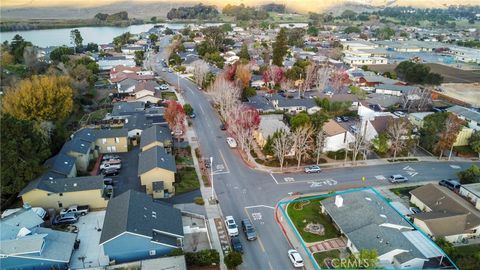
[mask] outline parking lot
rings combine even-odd
[[[132,148],[132,150],[126,153],[116,153],[120,158],[122,162],[122,167],[118,176],[110,176],[108,178],[113,178],[114,196],[115,197],[130,189],[145,193],[145,187],[141,186],[140,181],[138,177],[138,155],[140,150],[138,146]]]
[[[109,259],[104,253],[103,247],[99,245],[100,238],[106,211],[97,211],[95,212],[91,212],[84,216],[81,216],[79,220],[75,225],[79,230],[76,238],[80,240],[79,248],[73,252],[70,264],[71,269],[105,266],[109,264]]]

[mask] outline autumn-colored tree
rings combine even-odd
[[[62,120],[69,116],[73,109],[73,91],[70,85],[70,78],[65,76],[32,76],[31,78],[22,80],[18,85],[7,90],[2,102],[3,111],[19,119],[25,120],[44,121],[53,121]]]
[[[263,76],[263,81],[267,84],[272,82],[276,85],[280,85],[285,79],[285,73],[283,69],[284,68],[278,67],[280,66],[271,65],[264,71]]]
[[[445,122],[445,125],[443,129],[440,133],[439,140],[435,147],[435,151],[440,153],[439,159],[441,159],[443,155],[444,150],[450,149],[450,153],[449,158],[450,159],[454,144],[457,139],[458,134],[462,127],[464,123],[464,121],[453,114],[449,113],[447,118]]]
[[[243,89],[249,86],[252,75],[251,71],[250,70],[250,66],[248,65],[238,65],[236,72],[236,78],[239,82],[242,88]]]
[[[5,66],[14,64],[15,60],[14,56],[7,51],[2,51],[1,54],[1,58],[0,63],[2,67],[6,67]]]
[[[244,105],[237,105],[229,114],[227,119],[228,127],[228,131],[236,138],[239,145],[242,151],[244,151],[248,158],[251,159],[250,153],[252,145],[253,132],[257,129],[260,123],[260,117],[258,112],[255,108]]]
[[[349,81],[349,77],[347,72],[343,69],[339,69],[331,73],[330,78],[330,85],[332,88],[334,92],[339,92],[347,85]]]
[[[227,81],[233,81],[234,80],[237,68],[237,63],[234,63],[234,64],[227,66],[224,71],[223,75]]]
[[[174,134],[177,138],[184,134],[186,128],[185,125],[185,112],[182,105],[176,101],[174,100],[170,100],[169,102],[168,100],[168,105],[165,111],[165,119],[167,122],[170,128],[173,132]]]

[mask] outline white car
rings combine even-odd
[[[307,173],[317,173],[321,172],[321,170],[320,166],[316,165],[310,165],[312,166],[307,166],[304,168],[304,172]]]
[[[236,236],[239,234],[238,227],[233,217],[231,216],[226,216],[225,223],[227,230],[229,236]]]
[[[230,137],[228,137],[227,136],[226,141],[230,148],[235,148],[237,147],[237,143],[234,138]]]
[[[291,262],[292,262],[293,266],[297,268],[304,267],[304,263],[302,258],[298,251],[294,249],[290,249],[289,251],[288,249],[288,255]]]
[[[170,87],[166,84],[162,84],[162,86],[161,84],[159,88],[161,89],[159,90],[168,90],[169,88]]]
[[[100,165],[100,170],[103,170],[112,168],[117,169],[121,169],[121,163],[116,163],[112,164],[108,163],[104,163]]]
[[[395,111],[393,114],[399,117],[405,117],[406,115],[404,112],[400,111]]]
[[[399,174],[397,175],[392,175],[389,177],[389,181],[392,183],[401,183],[409,181],[407,180],[409,179]]]

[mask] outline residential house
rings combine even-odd
[[[268,115],[260,115],[260,123],[258,129],[254,131],[254,137],[257,143],[260,147],[264,147],[267,142],[268,138],[273,136],[276,131],[281,130],[290,131],[289,127],[283,122],[283,115],[277,114],[272,114]]]
[[[139,45],[125,45],[121,47],[121,50],[123,54],[133,54],[137,51],[143,51],[145,50],[145,46]]]
[[[451,107],[447,108],[447,111],[452,113],[456,115],[467,122],[467,126],[472,129],[478,131],[480,131],[480,112],[473,109],[468,108],[456,105]]]
[[[109,116],[110,117],[114,119],[124,119],[131,115],[132,115],[139,112],[144,112],[145,110],[145,102],[141,101],[136,101],[134,102],[119,102],[115,103],[112,112]]]
[[[435,112],[420,112],[416,113],[411,113],[408,115],[408,119],[412,124],[418,128],[422,128],[424,123],[424,118],[429,115],[433,114]]]
[[[388,95],[399,96],[404,96],[404,95],[408,96],[418,88],[414,86],[409,86],[390,84],[380,84],[376,86],[375,87],[375,92],[378,93]]]
[[[141,135],[140,147],[141,151],[146,151],[156,146],[162,147],[167,149],[171,147],[173,142],[172,137],[171,131],[168,127],[164,126],[157,125],[153,125],[145,130]]]
[[[74,177],[77,175],[77,171],[75,163],[76,163],[76,158],[67,155],[62,153],[59,153],[51,159],[49,161],[53,162],[53,164],[48,164],[46,165],[50,165],[50,171],[63,175],[65,177]]]
[[[72,205],[88,205],[94,209],[104,209],[107,205],[107,199],[104,195],[104,189],[103,176],[90,176],[66,178],[47,172],[47,173],[29,183],[19,194],[23,202],[35,207],[60,209]]]
[[[101,129],[95,130],[96,138],[96,145],[98,149],[99,153],[115,153],[128,152],[128,128],[119,128],[117,129]]]
[[[147,102],[156,104],[157,103],[162,99],[156,94],[159,89],[159,85],[154,81],[147,81],[145,82],[141,82],[135,85],[134,88],[133,92],[135,99],[135,101],[142,101],[147,103]]]
[[[124,75],[125,74],[137,74],[141,71],[141,67],[137,67],[135,66],[131,67],[127,66],[120,65],[113,67],[110,71],[110,79],[116,79],[116,78]]]
[[[480,210],[480,183],[475,183],[471,184],[465,184],[460,187],[459,194],[475,206],[475,208]]]
[[[152,200],[150,196],[133,190],[129,190],[110,200],[107,208],[99,244],[102,246],[105,253],[111,261],[117,264],[126,262],[142,260],[164,256],[169,254],[175,249],[182,248],[184,235],[181,211],[166,203]]]
[[[357,254],[363,250],[376,250],[378,254],[379,266],[385,268],[406,269],[439,268],[439,261],[443,260],[444,253],[433,242],[420,232],[416,230],[383,199],[378,196],[373,190],[361,190],[357,191],[347,192],[340,195],[332,196],[325,199],[321,202],[321,212],[329,216],[338,230],[347,238],[347,247],[353,254]]]
[[[139,84],[140,81],[135,79],[127,78],[117,83],[117,87],[118,93],[128,93],[130,94],[134,92],[135,88],[136,85]]]
[[[152,125],[152,121],[148,119],[144,112],[139,112],[131,115],[126,118],[124,124],[123,128],[127,129],[128,131],[128,138],[134,138],[139,137],[141,136],[143,131],[148,128]]]
[[[333,120],[330,120],[323,125],[322,129],[325,134],[325,138],[323,152],[333,151],[337,151],[342,149],[346,149],[350,143],[355,141],[355,138],[353,134],[347,130],[342,126]]]
[[[321,109],[316,103],[314,99],[289,98],[278,94],[275,94],[269,99],[272,103],[275,109],[276,110],[280,110],[286,112],[293,113],[297,113],[305,111],[309,114],[313,114],[321,110]]]
[[[343,58],[343,62],[350,65],[350,66],[354,66],[373,65],[386,64],[388,63],[388,59],[383,57],[373,56],[346,56]]]
[[[100,58],[97,62],[101,71],[105,71],[110,70],[115,67],[120,65],[129,67],[133,67],[137,65],[133,59],[126,58],[125,56],[112,56],[110,57],[106,57]]]
[[[75,165],[76,169],[80,172],[87,172],[90,161],[98,156],[97,149],[96,151],[95,146],[96,136],[94,130],[90,128],[83,128],[74,133],[71,137],[71,140],[67,141],[63,146],[60,153],[75,158]]]
[[[16,212],[0,220],[0,226],[1,230],[0,237],[0,264],[2,269],[48,270],[53,269],[67,269],[74,249],[74,245],[77,237],[76,233],[63,232],[41,227],[39,226],[44,222],[30,207]]]
[[[142,185],[146,187],[146,193],[152,195],[153,195],[153,182],[163,182],[164,189],[163,192],[157,193],[156,192],[155,197],[168,197],[174,194],[175,190],[174,186],[176,169],[175,158],[167,152],[165,148],[159,146],[155,146],[147,150],[139,153],[138,174]]]
[[[260,95],[254,95],[256,96],[248,97],[248,102],[246,102],[246,104],[256,109],[258,112],[263,113],[268,113],[275,112],[275,109],[271,102],[267,98],[266,96]]]
[[[435,238],[443,237],[448,241],[453,243],[457,242],[459,243],[464,239],[480,237],[480,212],[471,204],[456,193],[445,187],[435,184],[427,184],[410,191],[411,197],[410,202],[420,208],[423,212],[414,215],[414,224],[427,234]]]

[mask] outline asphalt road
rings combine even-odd
[[[192,82],[183,78],[178,79],[175,73],[162,72],[162,68],[157,64],[153,67],[161,77],[174,86],[179,82],[185,101],[191,104],[196,114],[196,118],[192,121],[202,153],[204,157],[213,157],[214,181],[214,189],[224,215],[233,215],[238,224],[242,218],[250,218],[257,230],[259,237],[258,241],[248,242],[243,237],[244,251],[244,261],[240,269],[294,269],[287,257],[287,250],[291,248],[275,220],[274,211],[276,204],[290,192],[296,192],[309,193],[350,188],[355,185],[360,186],[380,186],[389,184],[386,178],[392,174],[401,174],[408,177],[410,181],[428,181],[455,177],[455,173],[470,166],[470,163],[454,162],[415,162],[363,167],[326,169],[317,174],[294,173],[290,174],[272,174],[251,169],[243,162],[236,149],[230,149],[226,143],[226,133],[219,128],[221,123],[216,112],[212,109],[208,96],[204,93]],[[169,43],[169,39],[162,39],[160,47],[164,47]],[[163,58],[161,53],[155,57],[159,60]],[[362,177],[366,178],[366,182],[362,182]]]

